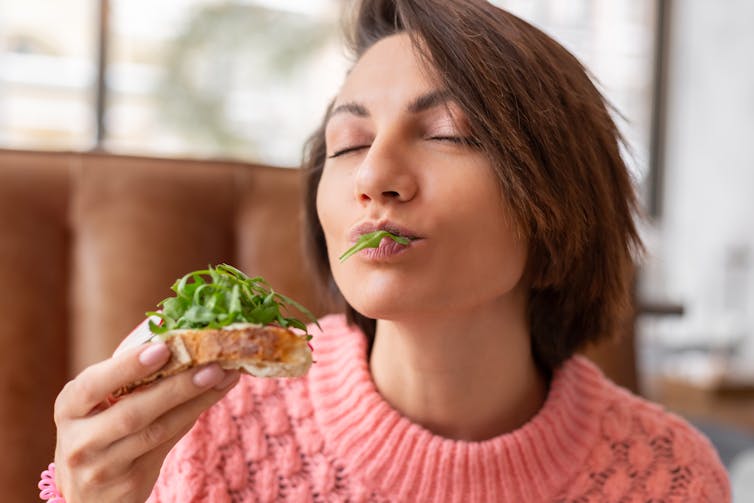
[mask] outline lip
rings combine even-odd
[[[357,253],[365,259],[376,262],[382,262],[387,261],[400,254],[417,245],[417,242],[421,241],[425,238],[415,231],[403,226],[390,221],[381,221],[379,222],[364,222],[355,226],[349,234],[350,242],[355,243],[362,235],[380,230],[384,230],[397,236],[409,238],[412,241],[407,245],[401,244],[389,238],[383,238],[378,248],[366,248]]]
[[[412,240],[424,239],[418,233],[408,228],[389,221],[384,221],[380,222],[364,222],[355,226],[349,234],[349,240],[354,244],[362,235],[380,230],[384,230],[398,236],[408,238]]]

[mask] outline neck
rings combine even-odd
[[[397,320],[378,320],[374,344],[370,359],[370,369],[377,388],[388,403],[409,419],[436,434],[457,440],[480,441],[517,429],[531,419],[541,408],[547,392],[545,379],[538,370],[531,355],[529,331],[525,316],[525,307],[509,300],[471,312],[456,312],[443,315],[419,316]]]

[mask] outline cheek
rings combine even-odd
[[[347,228],[349,211],[348,204],[348,197],[350,193],[347,182],[330,171],[325,169],[318,185],[316,203],[317,214],[321,224],[329,250],[334,246],[338,246],[340,237],[338,231]]]
[[[318,184],[316,194],[316,199],[315,204],[317,216],[323,229],[326,229],[327,217],[327,211],[326,184],[322,183],[324,182],[324,174],[323,174]]]
[[[351,190],[343,179],[335,174],[325,170],[318,186],[316,201],[317,214],[324,233],[331,273],[338,288],[353,306],[353,297],[357,295],[359,290],[355,275],[346,273],[354,266],[353,262],[341,264],[337,258],[342,253],[349,247],[346,237],[347,231],[353,223],[353,211],[350,207],[348,196],[351,194]]]
[[[502,204],[487,207],[490,216],[486,219],[485,226],[480,236],[483,252],[480,261],[489,267],[490,276],[495,277],[497,281],[504,290],[512,289],[521,281],[525,273],[528,256],[528,243],[518,232],[509,208]]]
[[[510,289],[518,283],[525,271],[528,254],[528,242],[518,231],[515,217],[500,191],[498,179],[491,170],[468,170],[474,176],[466,176],[465,181],[457,180],[454,187],[464,187],[460,190],[450,191],[444,195],[447,202],[446,208],[453,210],[445,213],[449,235],[463,236],[463,239],[454,239],[447,243],[450,250],[448,261],[454,260],[457,265],[458,281],[463,282],[463,288],[475,288],[474,285],[496,285],[505,290]]]
[[[455,232],[470,231],[486,227],[488,232],[491,225],[499,225],[506,211],[501,194],[497,187],[498,182],[495,176],[487,166],[471,165],[451,170],[441,179],[427,179],[427,185],[431,190],[433,201],[442,201],[437,205],[443,213],[445,220],[452,223]]]
[[[332,228],[332,217],[334,213],[333,206],[335,202],[335,191],[333,187],[333,181],[331,176],[329,176],[327,170],[324,170],[317,187],[316,204],[317,215],[327,238],[329,228]]]

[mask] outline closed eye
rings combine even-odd
[[[466,137],[458,136],[434,136],[429,138],[429,140],[443,141],[455,144],[466,145],[470,146],[475,148],[480,146],[479,142],[470,136]]]
[[[358,145],[356,146],[348,147],[337,151],[327,157],[330,158],[335,158],[342,155],[359,150],[365,148],[369,148],[369,145]]]
[[[473,137],[451,136],[435,136],[427,138],[428,140],[439,141],[462,145],[467,145],[473,147],[479,147],[480,145]],[[339,150],[327,157],[331,159],[362,149],[371,147],[369,145],[356,145]]]
[[[431,140],[443,141],[447,141],[453,143],[464,143],[464,138],[456,136],[435,136],[428,138]]]

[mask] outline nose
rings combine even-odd
[[[360,203],[366,205],[372,203],[388,204],[392,202],[408,202],[414,198],[418,190],[417,180],[406,156],[396,144],[389,145],[375,140],[357,171],[355,179],[355,194]]]

